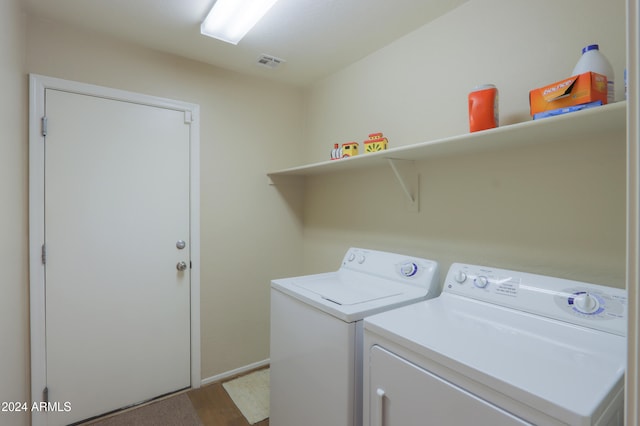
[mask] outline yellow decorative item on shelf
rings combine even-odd
[[[350,157],[358,155],[358,143],[356,142],[348,142],[342,144],[342,156],[343,158],[348,157]]]
[[[373,133],[369,135],[369,139],[363,142],[365,148],[365,152],[375,152],[379,151],[386,150],[388,146],[388,142],[387,138],[383,136],[383,133]]]

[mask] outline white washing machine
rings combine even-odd
[[[364,424],[374,426],[465,425],[623,425],[624,376],[626,363],[627,296],[625,290],[494,268],[454,263],[448,272],[441,295],[436,298],[373,316],[365,319],[364,402]]]
[[[439,292],[438,267],[434,261],[397,254],[356,248],[351,248],[346,253],[339,269],[334,272],[274,280],[271,284],[270,411],[270,426],[359,426],[362,422],[362,373],[363,317],[437,296]]]

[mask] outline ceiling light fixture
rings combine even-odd
[[[247,33],[266,13],[273,5],[278,0],[217,0],[201,25],[201,34],[211,37],[236,45]]]

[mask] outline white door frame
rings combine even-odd
[[[640,373],[640,258],[640,123],[640,0],[627,0],[627,78],[628,82],[627,127],[627,280],[626,284],[629,300],[627,365],[625,387],[625,395],[626,409],[625,424],[636,425],[640,423],[640,383],[638,377]]]
[[[31,403],[42,401],[42,392],[46,385],[45,283],[45,268],[42,261],[42,246],[45,238],[44,191],[45,146],[42,126],[45,104],[45,89],[52,89],[180,111],[184,111],[186,120],[191,120],[190,141],[190,239],[192,268],[190,273],[191,349],[191,388],[199,388],[201,383],[200,306],[200,218],[199,147],[200,143],[199,126],[199,105],[54,78],[31,74],[30,79],[29,118],[29,242],[31,357]],[[32,424],[44,424],[45,416],[38,415],[39,411],[32,411]]]

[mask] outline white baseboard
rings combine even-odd
[[[208,378],[202,379],[201,384],[202,386],[216,382],[221,381],[227,378],[231,377],[262,367],[269,365],[271,359],[267,359],[260,361],[235,369],[216,375],[212,376]]]

